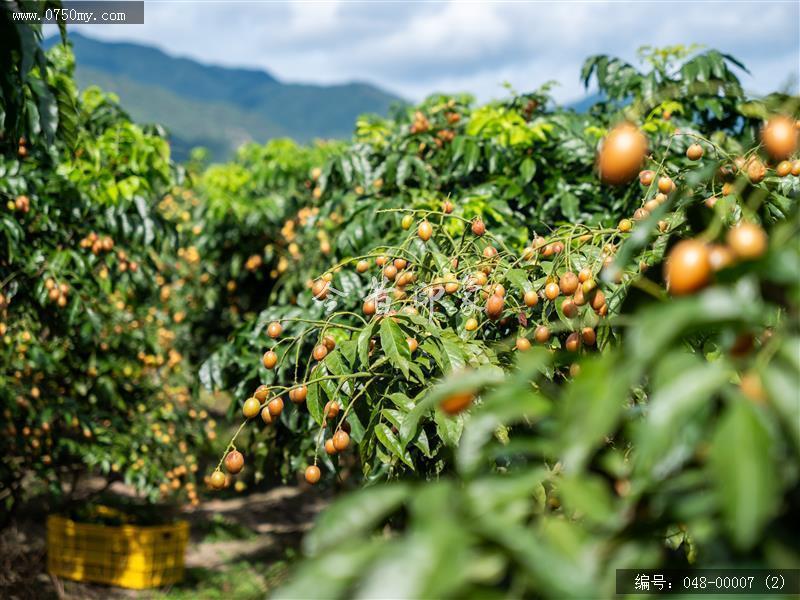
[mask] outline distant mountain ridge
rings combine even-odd
[[[371,84],[357,82],[334,85],[318,85],[281,82],[266,71],[208,65],[189,59],[172,56],[156,48],[129,42],[104,42],[71,31],[69,35],[76,58],[76,79],[80,88],[96,85],[119,96],[124,107],[136,121],[144,123],[158,122],[169,130],[174,155],[177,160],[185,159],[192,147],[200,145],[207,147],[216,161],[228,158],[239,145],[246,141],[263,142],[272,137],[290,137],[303,143],[315,138],[345,138],[351,136],[357,115],[365,113],[386,114],[391,105],[403,101],[398,97]],[[48,48],[60,42],[55,35],[44,42]]]

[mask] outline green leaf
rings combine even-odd
[[[586,474],[560,479],[557,484],[559,494],[566,508],[576,512],[578,520],[583,518],[592,523],[608,526],[614,526],[617,519],[612,500],[612,496],[607,484],[598,476]]]
[[[534,161],[530,158],[526,158],[522,163],[520,170],[521,179],[523,183],[529,183],[534,176],[536,172],[536,165]]]
[[[449,330],[444,330],[438,341],[441,345],[443,351],[441,355],[445,371],[448,372],[458,371],[464,368],[466,364],[466,356],[464,350],[464,341],[453,332]]]
[[[800,378],[800,374],[785,363],[775,363],[765,368],[761,376],[764,388],[770,401],[780,416],[786,429],[789,433],[795,446],[795,450],[800,453],[800,404],[797,400],[797,383]]]
[[[320,600],[346,598],[348,588],[362,575],[367,565],[374,560],[376,554],[382,546],[382,541],[377,539],[372,541],[357,540],[359,541],[344,540],[342,545],[337,545],[335,551],[325,554],[321,554],[300,563],[292,578],[269,595],[277,600],[296,600],[300,598],[314,598]],[[319,581],[325,581],[324,587],[319,585]]]
[[[775,512],[781,500],[778,472],[774,463],[774,440],[756,406],[738,395],[727,408],[717,427],[712,443],[709,465],[711,477],[715,484],[725,524],[735,545],[742,550],[752,547],[760,537],[761,531]]]
[[[303,548],[310,556],[324,554],[329,550],[333,550],[341,544],[361,535],[367,534],[401,505],[408,498],[411,488],[405,483],[393,483],[376,487],[363,489],[352,493],[342,498],[321,513],[317,519],[315,527],[303,539]]]
[[[613,368],[619,360],[612,351],[600,357],[584,360],[581,365],[581,372],[565,390],[558,408],[558,418],[560,425],[560,441],[562,459],[567,471],[577,470],[583,467],[591,452],[605,442],[606,437],[617,424],[627,400],[627,393],[630,386],[630,369],[625,369],[622,374]]]
[[[384,353],[391,361],[392,365],[400,369],[403,374],[408,378],[409,374],[410,351],[404,335],[399,326],[390,318],[385,318],[381,321],[380,330],[381,347]]]
[[[390,596],[394,599],[441,598],[458,598],[460,587],[473,577],[473,559],[469,547],[467,533],[453,514],[452,501],[455,491],[452,486],[437,482],[415,490],[412,511],[415,518],[413,528],[408,534],[392,543],[387,544],[370,566],[359,586],[355,598],[370,599]]]
[[[693,297],[675,300],[668,304],[655,306],[644,310],[640,313],[637,325],[629,332],[629,354],[632,358],[632,366],[640,370],[662,354],[666,347],[692,327],[701,324],[705,326],[738,320],[759,320],[759,304],[755,298],[756,289],[748,285],[740,285],[733,289],[712,288]]]
[[[413,462],[410,455],[400,443],[390,428],[384,423],[380,423],[375,428],[375,434],[378,439],[391,453],[402,461],[413,470],[415,469]]]
[[[543,469],[533,469],[520,473],[501,476],[494,475],[488,476],[469,482],[466,488],[467,496],[470,502],[472,514],[479,518],[485,515],[496,515],[513,523],[517,523],[531,514],[536,509],[536,503],[531,501],[542,493],[542,482],[548,478],[547,470]]]
[[[418,402],[411,411],[406,414],[403,419],[399,428],[399,440],[402,448],[405,448],[411,439],[413,439],[418,431],[418,424],[423,415],[431,411],[431,407],[429,403],[422,402]]]
[[[509,269],[505,274],[506,279],[523,292],[527,291],[531,288],[531,284],[525,271],[521,269]]]
[[[678,353],[664,356],[654,376],[654,391],[649,400],[646,419],[637,426],[637,439],[636,466],[639,474],[646,478],[663,479],[693,456],[694,445],[699,441],[696,433],[700,428],[691,426],[697,423],[702,426],[704,422],[699,413],[708,414],[715,392],[728,381],[730,376],[725,364],[719,361],[710,363],[693,355]]]
[[[370,341],[374,333],[375,323],[371,323],[363,328],[359,334],[357,340],[357,352],[361,365],[365,368],[369,368],[369,353]]]
[[[315,383],[308,386],[308,392],[306,402],[306,404],[310,414],[316,423],[320,425],[323,423],[323,418],[324,400],[320,396],[320,387],[319,383]]]

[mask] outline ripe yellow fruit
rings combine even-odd
[[[471,277],[471,283],[476,286],[483,286],[488,282],[488,278],[486,274],[481,271],[476,271]]]
[[[244,465],[244,460],[243,456],[240,452],[233,450],[226,455],[224,462],[226,468],[228,472],[232,474],[236,474],[240,472]]]
[[[431,224],[427,220],[423,220],[418,227],[418,236],[424,243],[431,239],[433,231]]]
[[[269,402],[267,406],[269,412],[271,416],[276,417],[280,415],[284,407],[283,401],[280,397],[276,397]]]
[[[277,355],[274,351],[270,350],[264,353],[262,358],[262,362],[265,368],[272,369],[276,366],[278,359]]]
[[[674,184],[671,178],[667,176],[661,176],[658,181],[658,188],[661,193],[665,194],[669,194],[673,190]]]
[[[672,248],[665,265],[665,277],[669,291],[675,295],[683,295],[692,293],[702,288],[709,282],[712,272],[708,249],[704,243],[694,239],[682,240]]]
[[[292,402],[296,404],[300,404],[306,401],[308,390],[305,385],[301,385],[295,388],[294,388],[289,391],[289,397]]]
[[[719,244],[714,244],[709,247],[709,261],[713,271],[719,271],[733,264],[735,257],[734,253],[728,246]]]
[[[798,145],[798,131],[795,127],[795,123],[793,119],[785,116],[776,116],[769,120],[762,130],[761,135],[761,139],[766,150],[774,160],[779,160],[786,159],[797,151]]]
[[[312,354],[314,359],[318,361],[322,361],[327,355],[328,351],[327,347],[323,344],[319,344],[314,347]]]
[[[306,482],[312,485],[316,484],[320,479],[321,473],[318,467],[314,465],[310,465],[305,469],[304,477]]]
[[[261,408],[261,404],[256,398],[252,397],[244,402],[242,411],[245,418],[249,419],[254,417],[259,414]]]
[[[688,147],[686,154],[689,159],[693,161],[697,161],[703,156],[704,152],[703,147],[697,143],[693,143]]]
[[[329,292],[330,282],[323,279],[318,279],[313,282],[312,288],[312,293],[314,297],[320,300],[327,298]]]
[[[758,225],[752,223],[742,222],[729,230],[726,236],[726,240],[730,248],[737,257],[744,260],[754,260],[760,257],[766,252],[767,246],[767,236],[763,229]]]
[[[218,470],[217,470],[212,473],[209,479],[209,483],[212,488],[217,489],[221,489],[224,487],[226,480],[225,474]]]
[[[283,330],[283,329],[280,323],[275,321],[270,323],[268,327],[267,332],[270,337],[274,339],[280,336]]]
[[[613,185],[620,185],[628,182],[636,176],[644,160],[647,150],[647,139],[636,126],[629,123],[624,123],[614,128],[605,138],[602,143],[597,162],[600,178],[606,183]]]
[[[620,221],[617,228],[621,233],[630,232],[634,223],[629,219],[625,218]]]
[[[411,215],[405,215],[401,221],[401,225],[404,230],[408,230],[411,226],[413,223],[413,216]]]
[[[784,177],[790,174],[792,170],[792,163],[788,161],[784,160],[779,163],[776,168],[776,174],[780,177]]]
[[[545,295],[550,301],[554,300],[558,297],[560,293],[560,289],[558,284],[554,282],[550,282],[545,287]]]
[[[478,323],[477,319],[473,318],[468,318],[465,324],[465,329],[468,331],[475,331],[478,327]]]
[[[406,338],[407,343],[409,350],[411,353],[415,352],[418,347],[418,343],[416,339],[414,338]]]
[[[654,198],[650,200],[649,200],[644,204],[643,208],[649,213],[651,213],[657,209],[660,203],[659,201]]]
[[[471,405],[474,399],[474,394],[471,392],[458,392],[442,400],[440,406],[443,411],[451,416],[460,413]]]
[[[333,445],[335,449],[339,452],[344,451],[349,445],[350,441],[350,437],[347,432],[340,430],[334,434],[333,439]]]
[[[269,394],[269,387],[265,385],[260,385],[255,391],[253,395],[255,398],[261,402],[265,401]]]
[[[363,273],[367,271],[369,267],[369,265],[368,261],[364,260],[360,260],[357,264],[356,269],[359,273]]]
[[[559,282],[559,288],[561,292],[565,295],[569,295],[573,293],[577,288],[579,284],[579,278],[573,272],[569,271],[561,275]]]
[[[522,351],[521,352],[529,350],[531,348],[531,344],[528,338],[520,337],[516,339],[515,345],[518,351]]]
[[[550,340],[550,333],[549,328],[543,325],[539,325],[534,332],[534,337],[537,342],[543,344]]]
[[[494,284],[487,286],[487,290],[488,294],[493,295],[504,297],[506,293],[505,287],[501,284],[497,283],[498,284]]]
[[[327,419],[335,419],[338,415],[340,411],[340,407],[338,402],[333,401],[329,401],[324,408],[323,412],[325,413]]]
[[[537,305],[539,300],[538,294],[533,290],[527,290],[524,295],[524,302],[527,307],[532,307]]]
[[[754,158],[747,163],[747,175],[751,183],[755,184],[760,182],[766,177],[766,167],[763,162],[756,158]]]
[[[578,313],[578,307],[571,298],[567,298],[562,301],[561,307],[562,311],[565,317],[570,318],[574,318]]]
[[[581,345],[581,338],[580,333],[574,332],[567,337],[565,344],[565,349],[570,352],[576,352],[580,349]]]
[[[760,375],[755,371],[751,371],[742,375],[740,383],[740,390],[747,398],[757,403],[761,404],[765,403],[767,399],[761,379]]]
[[[486,306],[486,311],[487,315],[490,319],[495,320],[499,318],[503,311],[504,305],[504,297],[494,294],[489,297]]]

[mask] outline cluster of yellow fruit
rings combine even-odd
[[[13,200],[9,200],[7,203],[7,208],[12,211],[15,210],[24,213],[28,213],[30,209],[30,200],[28,196],[24,195],[19,195]]]
[[[165,474],[167,481],[159,484],[159,490],[164,498],[182,487],[186,490],[188,501],[193,506],[199,506],[199,499],[195,484],[191,481],[185,481],[184,478],[190,473],[196,472],[198,468],[197,463],[193,456],[189,456],[186,461],[190,464],[188,468],[183,464],[167,471]]]
[[[715,272],[733,265],[737,261],[746,261],[759,259],[766,252],[768,244],[767,235],[759,225],[743,221],[734,226],[726,233],[725,244],[710,244],[697,239],[689,239],[678,242],[671,250],[665,264],[665,277],[669,291],[674,295],[683,295],[693,293],[707,286]]]
[[[423,133],[427,132],[430,128],[430,124],[428,120],[424,114],[419,111],[415,111],[413,122],[410,128],[410,133],[413,134]]]
[[[673,247],[665,264],[665,277],[669,291],[675,295],[690,294],[706,286],[715,272],[732,265],[737,261],[758,259],[767,251],[767,235],[758,224],[742,221],[727,232],[725,244],[710,244],[697,239],[683,240]],[[646,159],[647,139],[634,125],[624,124],[613,129],[603,141],[598,157],[598,169],[603,180],[612,184],[620,184],[628,182]],[[773,161],[779,161],[775,167],[776,176],[783,177],[792,174],[800,177],[800,160],[789,160],[798,150],[798,135],[800,123],[786,116],[776,116],[769,120],[761,130],[761,141],[764,149]],[[732,177],[742,172],[752,184],[759,184],[766,176],[767,166],[755,153],[747,157],[736,157],[730,165],[722,167],[721,177]],[[633,221],[642,220],[667,199],[667,195],[676,188],[670,176],[662,175],[657,180],[658,193],[633,214],[633,219],[622,219],[617,227],[620,232],[629,232],[633,226]],[[704,156],[704,147],[699,143],[692,143],[685,153],[689,160],[698,161]],[[650,186],[658,175],[652,169],[638,172],[641,185]],[[733,191],[733,183],[727,182],[723,185],[722,194],[727,195]],[[718,199],[713,196],[704,201],[707,206],[713,207]],[[667,221],[659,221],[658,229],[663,232],[668,229]]]
[[[138,262],[133,260],[129,260],[127,253],[123,250],[117,251],[118,267],[119,272],[123,273],[129,271],[133,273],[137,272],[139,267]]]
[[[247,421],[260,415],[265,424],[270,425],[280,416],[284,408],[284,401],[280,395],[272,395],[269,386],[261,385],[256,388],[251,397],[247,398],[242,406],[242,414]],[[342,422],[331,438],[325,445],[326,451],[330,454],[342,451],[349,446],[349,423]],[[222,462],[229,476],[238,474],[244,466],[244,456],[234,447],[228,451]],[[334,337],[325,334],[313,350],[312,355],[315,360],[321,361],[337,346]],[[305,403],[309,391],[305,384],[298,384],[288,390],[288,400],[297,405]],[[208,485],[215,490],[230,486],[230,478],[218,468],[207,479]],[[274,369],[278,363],[278,357],[274,350],[269,350],[262,356],[262,364],[268,369]],[[283,326],[275,320],[268,325],[267,332],[270,338],[277,339],[283,332]],[[335,419],[340,409],[338,404],[329,402],[324,409],[326,427],[328,419]],[[309,483],[316,483],[319,479],[319,469],[314,465],[310,465],[304,474]]]
[[[647,139],[641,131],[632,124],[624,123],[613,129],[603,140],[598,154],[597,167],[601,178],[604,182],[614,185],[621,185],[630,181],[639,170],[646,157],[648,146]],[[782,178],[790,174],[800,177],[800,160],[788,160],[798,150],[798,122],[786,116],[776,116],[769,120],[761,130],[761,141],[768,155],[775,161],[779,161],[775,167],[776,174]],[[746,174],[751,183],[760,183],[767,174],[767,167],[757,155],[753,155],[748,158],[739,157],[733,162],[736,169]],[[701,160],[704,154],[704,147],[699,143],[693,143],[687,148],[686,157],[693,161]],[[674,188],[662,177],[658,182],[659,193],[668,194]],[[650,185],[655,174],[651,171],[643,171],[640,175],[643,185]],[[732,188],[728,186],[722,190],[724,195]]]
[[[67,306],[70,289],[69,284],[63,283],[59,284],[52,278],[45,279],[45,287],[48,291],[48,298],[51,302],[55,303],[62,308]]]
[[[184,259],[188,264],[193,265],[199,263],[200,259],[200,254],[198,250],[195,246],[190,246],[186,248],[178,248],[178,256]]]
[[[258,270],[262,266],[263,262],[262,256],[254,254],[247,259],[245,263],[245,269],[251,272]]]
[[[94,255],[98,255],[102,253],[111,251],[114,247],[114,240],[109,236],[100,236],[95,232],[90,232],[87,236],[80,240],[79,244],[82,249],[90,248]]]

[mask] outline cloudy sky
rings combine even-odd
[[[435,91],[469,91],[482,100],[504,95],[500,84],[508,82],[519,91],[530,90],[549,80],[559,81],[555,99],[566,102],[583,96],[579,75],[581,61],[590,54],[607,53],[635,61],[638,46],[699,43],[734,55],[747,65],[752,74],[741,74],[746,89],[757,93],[786,88],[794,94],[800,93],[800,4],[799,0],[650,2],[429,1],[310,1],[278,2],[267,0],[145,0],[145,25],[72,26],[96,38],[142,42],[154,45],[170,53],[214,64],[263,68],[286,81],[327,83],[357,80],[372,82],[413,101]]]

